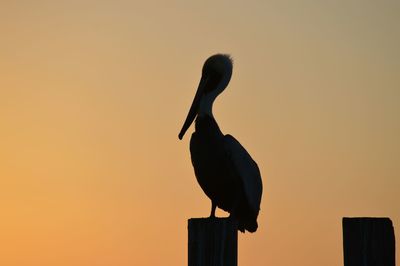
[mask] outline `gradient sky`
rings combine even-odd
[[[187,218],[208,216],[210,203],[195,180],[188,147],[192,127],[181,142],[177,137],[199,82],[202,64],[207,57],[217,52],[230,53],[234,59],[234,71],[230,85],[214,104],[214,114],[223,132],[232,134],[244,145],[258,163],[263,176],[264,188],[258,231],[254,234],[239,234],[239,265],[309,266],[343,265],[341,220],[343,216],[391,216],[399,241],[400,205],[400,1],[203,1],[196,3],[182,1],[141,4],[130,1],[50,1],[1,1],[0,10],[0,266],[187,265]]]

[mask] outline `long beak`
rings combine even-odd
[[[199,84],[198,88],[191,106],[185,121],[181,130],[178,136],[180,140],[182,139],[187,130],[190,126],[195,118],[198,112],[199,107],[201,99],[203,95],[204,89],[207,82],[207,79],[206,79],[202,77]]]

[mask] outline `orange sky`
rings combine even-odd
[[[231,53],[235,61],[232,82],[214,105],[214,114],[222,130],[235,136],[248,150],[261,168],[265,186],[257,234],[239,234],[239,265],[302,265],[306,266],[343,265],[341,220],[342,216],[387,216],[392,218],[399,240],[400,204],[400,75],[400,5],[398,1],[245,1],[214,1],[137,4],[132,1],[61,1],[3,1],[0,5],[0,254],[0,265],[14,266],[171,265],[187,265],[187,218],[209,215],[210,203],[196,182],[191,164],[188,144],[192,127],[182,142],[177,137],[197,87],[204,59],[217,52]]]

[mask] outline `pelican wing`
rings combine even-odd
[[[225,135],[224,140],[225,148],[232,163],[233,170],[237,172],[242,182],[244,189],[244,191],[250,207],[257,215],[259,211],[262,193],[262,184],[261,175],[257,163],[253,160],[249,154],[241,144],[232,136],[228,134],[229,135]]]

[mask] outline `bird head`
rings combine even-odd
[[[205,62],[202,69],[202,76],[197,91],[183,126],[178,136],[181,140],[185,133],[197,115],[202,115],[206,114],[212,116],[212,105],[215,99],[227,86],[231,78],[232,74],[233,65],[231,57],[229,55],[221,54],[217,54],[208,58]]]

